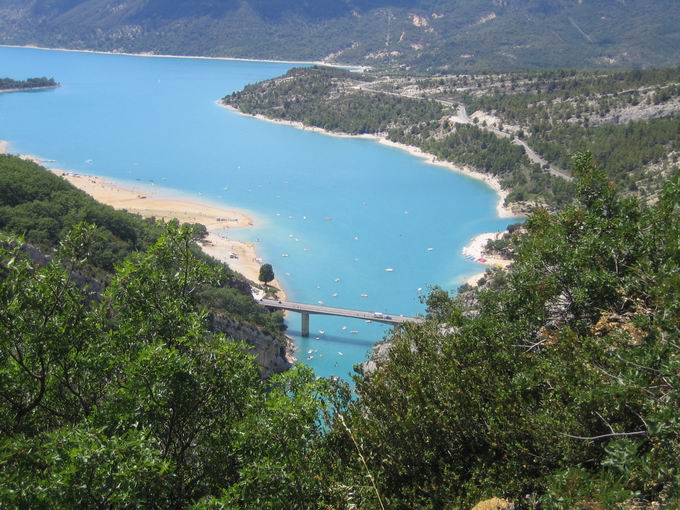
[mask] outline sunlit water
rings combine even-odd
[[[133,57],[24,49],[0,48],[0,75],[17,79],[38,76],[55,77],[63,86],[53,91],[0,94],[0,139],[10,141],[13,152],[35,154],[54,161],[53,166],[112,178],[153,183],[251,211],[259,223],[254,230],[229,232],[233,236],[257,242],[260,255],[271,263],[290,300],[410,316],[424,311],[420,298],[433,284],[454,291],[465,277],[484,269],[463,257],[460,250],[475,234],[503,229],[509,221],[496,218],[496,194],[482,183],[369,140],[332,137],[241,116],[215,105],[217,99],[250,83],[283,74],[292,66],[275,63]],[[312,366],[319,375],[348,377],[353,365],[364,361],[373,343],[384,338],[386,326],[349,319],[311,316],[311,338],[299,338],[300,318],[294,313],[289,318],[289,333],[296,339],[298,359]]]

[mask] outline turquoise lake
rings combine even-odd
[[[254,229],[228,232],[233,237],[256,241],[261,258],[271,263],[290,300],[395,314],[414,315],[425,311],[420,299],[433,284],[454,291],[467,276],[484,270],[482,266],[464,259],[460,250],[476,234],[500,230],[513,221],[496,217],[497,194],[481,182],[425,162],[404,152],[369,140],[333,137],[245,117],[216,106],[217,99],[246,85],[285,73],[291,64],[194,59],[152,58],[0,47],[0,76],[18,79],[39,76],[53,77],[63,85],[58,90],[0,94],[0,139],[11,142],[11,152],[32,154],[54,161],[51,166],[128,181],[148,182],[250,211],[258,222]],[[384,337],[386,326],[348,319],[312,316],[310,339],[299,338],[300,318],[291,314],[288,333],[296,339],[298,360],[312,366],[318,375],[348,377],[354,365],[365,360],[373,344]]]

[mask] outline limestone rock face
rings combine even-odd
[[[514,509],[514,504],[506,500],[494,497],[490,499],[482,501],[475,505],[471,510],[510,510]]]
[[[380,364],[384,363],[388,356],[392,345],[390,342],[379,342],[373,346],[373,349],[371,354],[369,360],[362,364],[361,368],[365,376],[368,376],[375,372],[379,368]]]
[[[288,344],[283,334],[280,338],[262,330],[254,325],[240,322],[224,316],[212,316],[211,321],[211,330],[226,334],[231,339],[244,341],[251,346],[249,352],[255,357],[263,378],[282,372],[290,368],[291,364],[288,354]]]

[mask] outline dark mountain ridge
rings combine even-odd
[[[0,43],[114,51],[305,60],[319,60],[376,66],[397,65],[419,70],[441,71],[494,70],[560,67],[644,67],[668,65],[680,62],[680,8],[675,0],[272,0],[117,0],[0,0]]]

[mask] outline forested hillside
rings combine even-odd
[[[677,161],[680,148],[680,68],[674,68],[612,73],[562,71],[482,76],[464,76],[418,80],[418,84],[386,84],[389,91],[406,87],[410,93],[425,97],[457,101],[466,106],[469,113],[478,112],[480,121],[521,137],[551,165],[564,169],[569,167],[571,153],[589,150],[611,177],[626,191],[653,195]]]
[[[355,398],[341,382],[318,379],[304,366],[263,381],[245,347],[212,330],[200,298],[200,288],[220,284],[222,269],[199,256],[192,244],[193,228],[174,225],[151,230],[153,239],[118,263],[105,289],[95,299],[72,277],[99,251],[94,239],[100,229],[79,221],[61,235],[58,247],[46,263],[35,263],[23,241],[5,233],[0,244],[0,505],[4,508],[80,508],[401,509],[468,508],[493,496],[497,508],[586,509],[671,509],[680,506],[680,422],[678,418],[680,368],[680,173],[671,178],[654,206],[618,196],[587,154],[574,159],[576,200],[557,215],[537,210],[514,235],[515,262],[508,272],[499,272],[482,287],[453,298],[435,289],[429,297],[426,322],[396,328],[371,369],[357,372]],[[0,173],[27,165],[27,177],[39,169],[28,163],[3,157]],[[17,189],[28,197],[30,178]],[[43,217],[35,204],[36,224]],[[52,199],[44,194],[40,198],[46,206]]]
[[[625,72],[592,72],[558,71],[526,73],[445,75],[436,77],[417,77],[386,73],[357,73],[316,67],[292,70],[285,76],[249,86],[224,98],[224,102],[246,113],[299,122],[337,132],[382,134],[390,140],[418,147],[446,161],[469,166],[498,177],[502,186],[509,191],[508,202],[518,204],[540,202],[556,208],[566,204],[573,197],[573,188],[568,181],[571,153],[588,150],[621,191],[652,199],[678,163],[680,152],[680,68]]]
[[[82,246],[84,260],[79,260],[73,278],[96,296],[108,286],[117,267],[127,259],[147,250],[157,242],[164,229],[159,223],[101,204],[56,175],[31,162],[12,156],[0,156],[0,232],[22,237],[31,249],[27,251],[38,264],[50,263],[71,231],[83,224],[88,224],[86,246]],[[250,293],[250,288],[243,277],[204,255],[194,241],[200,240],[203,229],[192,226],[194,234],[188,248],[196,259],[206,264],[214,273],[215,279],[209,284],[195,289],[197,301],[209,316],[214,327],[234,331],[240,328],[239,339],[256,344],[254,350],[264,359],[272,350],[278,358],[285,343],[282,333],[284,327],[281,314],[271,314],[256,304]],[[262,368],[267,372],[282,369],[273,365]]]
[[[493,70],[568,67],[646,67],[678,63],[680,12],[676,0],[398,0],[201,0],[128,0],[124,2],[96,0],[0,0],[0,42],[6,44],[34,45],[115,51],[306,60],[324,60],[374,66],[395,65],[430,71]]]
[[[571,185],[563,179],[550,175],[528,159],[523,148],[512,143],[510,139],[499,138],[475,125],[456,126],[449,118],[456,112],[455,106],[432,100],[372,92],[368,87],[374,85],[375,80],[365,75],[339,70],[315,67],[306,69],[293,69],[283,77],[251,85],[222,99],[225,103],[247,114],[259,114],[273,118],[299,122],[331,131],[355,134],[380,134],[392,141],[418,147],[446,161],[469,166],[498,178],[504,188],[513,190],[508,199],[513,204],[540,201],[555,207],[566,203],[572,196]]]

